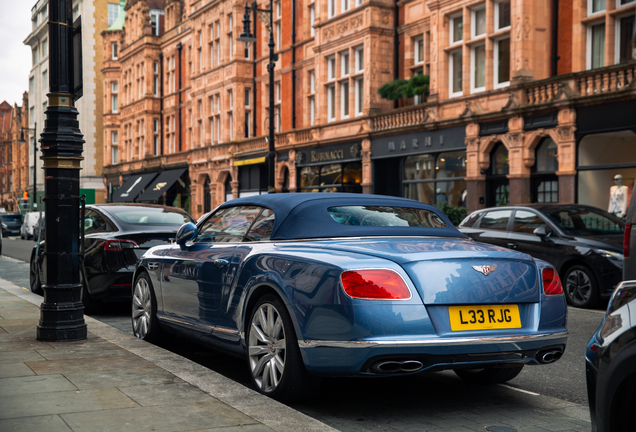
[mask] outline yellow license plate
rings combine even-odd
[[[508,329],[521,328],[520,316],[518,308],[518,305],[476,305],[472,306],[450,306],[449,309],[450,322],[452,331],[480,330],[495,329]]]

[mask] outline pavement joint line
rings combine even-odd
[[[183,380],[229,406],[239,411],[276,431],[285,432],[291,430],[313,432],[332,432],[337,430],[319,421],[238,383],[190,360],[134,337],[89,316],[84,316],[88,331],[105,340],[150,362]],[[28,291],[24,292],[21,288],[7,280],[0,278],[0,288],[34,305],[39,307],[42,302],[42,297]],[[22,263],[24,262],[3,256],[2,258]]]
[[[505,384],[500,383],[496,385],[503,387],[516,391],[528,394],[535,396],[542,396],[538,393],[533,392],[526,390],[521,389]]]

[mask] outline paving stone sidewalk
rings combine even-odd
[[[174,431],[258,432],[271,431],[334,431],[334,429],[184,358],[142,341],[89,317],[85,318],[88,328],[88,340],[76,342],[41,342],[36,340],[36,327],[39,320],[39,306],[43,299],[0,278],[0,431],[54,432],[71,431],[81,432]]]

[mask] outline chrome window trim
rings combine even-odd
[[[484,337],[443,338],[419,339],[421,340],[412,340],[358,341],[335,341],[303,340],[298,342],[300,348],[373,348],[396,347],[425,347],[437,345],[451,346],[460,345],[482,345],[508,343],[514,343],[539,340],[547,340],[567,338],[569,332],[565,331],[559,332],[516,336]]]

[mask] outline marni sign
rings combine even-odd
[[[459,126],[459,127],[405,134],[381,137],[372,140],[371,148],[372,152],[371,157],[373,159],[395,157],[408,155],[428,153],[451,150],[461,150],[466,148],[465,141],[465,126]]]

